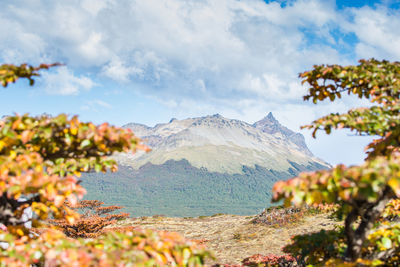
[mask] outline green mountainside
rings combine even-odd
[[[153,127],[132,123],[123,127],[130,129],[152,148],[151,153],[126,154],[122,153],[114,156],[120,165],[118,173],[97,174],[93,173],[82,175],[83,184],[88,191],[85,199],[99,199],[111,205],[122,205],[134,216],[145,216],[159,214],[170,216],[188,216],[211,215],[217,213],[225,213],[246,215],[257,213],[269,205],[271,197],[271,188],[276,181],[290,178],[302,171],[330,168],[329,164],[313,156],[307,147],[303,136],[283,126],[269,113],[265,118],[253,124],[225,118],[218,114],[210,116],[180,120],[172,119],[169,123],[159,124]]]
[[[243,174],[234,174],[210,172],[203,168],[192,167],[187,160],[174,161],[170,160],[160,165],[147,164],[134,171],[133,167],[121,166],[117,173],[96,174],[96,173],[84,174],[82,185],[88,190],[87,199],[100,199],[108,204],[118,204],[126,207],[125,211],[130,212],[132,216],[148,216],[158,214],[170,216],[184,217],[204,215],[212,215],[218,213],[245,215],[258,213],[268,205],[271,198],[271,188],[274,182],[296,175],[301,171],[324,168],[324,166],[313,163],[307,166],[301,166],[294,163],[288,172],[280,172],[266,169],[256,165],[255,169],[243,166]]]

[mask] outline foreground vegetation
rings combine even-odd
[[[362,165],[349,167],[339,165],[329,170],[302,174],[298,177],[276,183],[273,190],[275,201],[284,200],[287,205],[291,204],[300,205],[305,204],[334,203],[339,205],[336,214],[339,219],[344,218],[344,227],[328,233],[324,232],[297,237],[289,250],[293,255],[298,256],[307,264],[344,265],[350,266],[359,265],[375,265],[396,266],[400,264],[400,248],[399,244],[400,224],[396,221],[385,219],[385,212],[398,216],[397,199],[400,195],[400,62],[378,61],[373,59],[367,61],[362,59],[357,66],[322,65],[300,75],[304,83],[310,84],[309,93],[303,98],[316,103],[327,99],[333,101],[345,94],[352,95],[369,100],[372,106],[353,109],[344,114],[333,113],[316,120],[305,128],[313,130],[313,137],[320,130],[330,133],[332,129],[349,129],[361,135],[372,135],[378,138],[367,146],[368,156]],[[316,239],[324,240],[323,245],[316,243]]]
[[[29,266],[33,265],[56,266],[137,266],[168,265],[191,266],[201,265],[208,254],[204,249],[176,234],[125,229],[108,232],[90,239],[78,238],[69,238],[65,234],[46,223],[46,219],[62,220],[72,225],[80,222],[79,215],[73,208],[86,191],[79,183],[77,178],[82,172],[116,170],[116,163],[108,157],[115,152],[133,152],[137,149],[148,150],[131,131],[104,124],[97,126],[91,123],[80,122],[77,117],[69,118],[63,114],[53,118],[45,115],[38,117],[22,116],[18,115],[6,117],[0,120],[0,189],[2,193],[0,197],[0,239],[3,243],[0,250],[0,266]],[[53,65],[42,65],[38,67],[26,66],[1,65],[0,70],[0,82],[5,86],[21,77],[29,79],[31,86],[34,82],[33,77],[39,75],[38,70],[49,68]],[[34,213],[33,217],[25,216],[24,211],[29,208]],[[34,230],[29,229],[27,222],[31,222]]]
[[[133,152],[137,149],[148,150],[132,132],[105,124],[97,126],[91,123],[81,123],[76,116],[71,118],[65,115],[33,117],[15,115],[0,120],[0,213],[0,239],[3,243],[0,250],[0,261],[3,266],[27,266],[31,265],[60,266],[152,266],[158,265],[191,266],[203,265],[209,254],[198,242],[187,240],[177,234],[125,228],[85,235],[93,238],[72,238],[65,235],[69,226],[77,225],[83,220],[76,211],[78,200],[86,192],[77,179],[82,172],[116,170],[116,163],[108,157],[115,152]],[[378,137],[368,147],[368,157],[362,165],[349,167],[339,165],[329,170],[301,174],[296,178],[276,183],[273,190],[273,201],[283,201],[288,206],[292,204],[296,206],[327,204],[333,205],[336,218],[345,222],[343,227],[295,236],[292,243],[283,248],[288,255],[258,255],[247,258],[243,263],[251,265],[258,261],[266,266],[288,264],[338,266],[366,266],[370,265],[395,266],[400,265],[400,225],[399,221],[400,171],[400,63],[373,60],[361,60],[358,66],[321,65],[300,75],[304,82],[310,85],[309,92],[304,98],[315,103],[328,99],[334,101],[345,93],[372,101],[370,107],[353,109],[344,114],[330,114],[315,121],[305,128],[313,130],[313,136],[321,129],[329,134],[333,129],[349,129],[363,135],[372,135]],[[2,65],[0,69],[0,81],[4,87],[21,77],[26,78],[33,84],[39,70],[48,68],[54,65],[42,65],[38,67]],[[286,221],[296,222],[299,218],[295,217],[302,209],[291,208],[293,212],[275,213],[279,216],[288,216]],[[30,208],[34,214],[33,218],[28,217],[23,213]],[[59,228],[45,223],[50,217]],[[234,239],[241,240],[247,236],[235,235]],[[28,222],[32,222],[33,230],[27,227]]]

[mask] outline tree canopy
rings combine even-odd
[[[315,103],[326,100],[334,101],[346,94],[369,100],[372,106],[352,109],[343,114],[333,113],[318,119],[303,127],[311,130],[314,137],[318,131],[325,131],[328,135],[334,129],[350,129],[358,134],[376,136],[375,140],[367,146],[368,156],[362,165],[347,167],[341,164],[329,170],[302,174],[290,180],[277,182],[273,189],[273,201],[284,200],[287,205],[292,204],[299,205],[321,203],[337,203],[339,208],[335,214],[346,219],[344,228],[330,233],[322,232],[318,234],[332,247],[336,247],[335,252],[321,251],[321,245],[313,247],[316,236],[311,235],[295,238],[295,242],[288,250],[303,256],[305,261],[314,264],[321,262],[335,264],[339,262],[349,264],[381,264],[394,265],[399,264],[399,224],[389,220],[385,214],[391,214],[392,218],[397,217],[399,208],[397,199],[400,195],[400,89],[400,62],[371,60],[361,60],[357,66],[323,65],[314,66],[312,70],[300,74],[303,83],[309,84],[308,94],[304,96],[304,100],[311,100]],[[311,246],[316,250],[310,249],[305,253],[305,246]]]

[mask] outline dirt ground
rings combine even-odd
[[[292,236],[305,233],[317,231],[321,229],[332,229],[336,223],[323,214],[305,217],[302,221],[292,225],[279,228],[258,224],[254,224],[250,221],[255,217],[253,216],[221,215],[207,217],[191,218],[148,217],[134,218],[125,224],[139,226],[142,228],[175,232],[180,233],[189,239],[208,240],[205,244],[209,250],[211,250],[216,258],[215,263],[226,264],[239,264],[243,258],[256,254],[261,254],[265,255],[270,254],[284,254],[281,250],[283,246],[289,243]]]

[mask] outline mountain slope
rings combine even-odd
[[[210,171],[226,173],[242,173],[242,166],[253,167],[257,165],[279,171],[286,171],[291,167],[289,162],[294,162],[301,165],[307,165],[312,162],[328,166],[326,163],[312,156],[305,143],[304,138],[301,134],[293,132],[280,124],[271,113],[266,117],[253,125],[237,120],[227,119],[217,114],[216,115],[182,120],[173,120],[165,124],[159,124],[152,128],[134,123],[124,126],[130,129],[145,141],[154,150],[147,154],[129,155],[123,154],[116,157],[121,164],[131,166],[136,169],[149,162],[159,166],[169,160],[177,160],[186,159],[194,166],[199,168],[203,167]]]
[[[270,200],[271,188],[274,182],[294,176],[300,172],[328,168],[328,164],[314,157],[307,147],[301,134],[296,133],[281,125],[271,114],[252,125],[238,120],[233,120],[217,115],[181,120],[172,119],[169,123],[159,124],[153,127],[133,123],[123,126],[131,129],[153,149],[150,153],[127,154],[121,153],[115,157],[121,166],[119,172],[112,174],[87,174],[83,176],[83,184],[88,190],[87,199],[100,199],[109,204],[125,205],[128,211],[137,216],[143,215],[164,214],[170,216],[187,216],[210,215],[216,213],[251,214],[257,213],[267,206]]]

